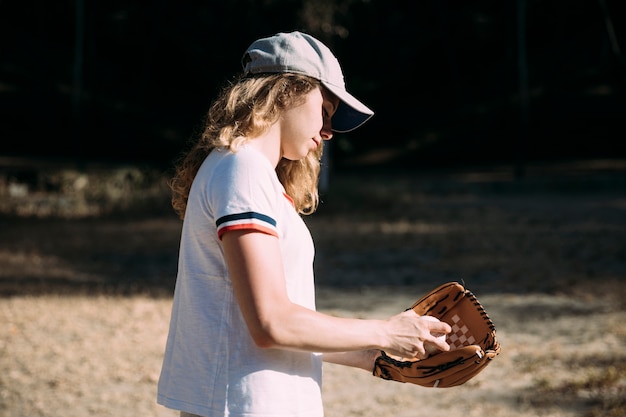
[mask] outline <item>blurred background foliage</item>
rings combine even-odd
[[[513,1],[401,0],[312,0],[146,1],[132,0],[100,1],[28,1],[0,1],[0,156],[59,159],[82,163],[101,161],[148,164],[167,169],[196,132],[216,91],[240,69],[241,54],[254,39],[282,31],[301,30],[315,35],[331,47],[342,63],[349,90],[376,111],[375,117],[360,130],[336,136],[329,153],[334,170],[380,167],[408,168],[483,163],[510,163],[521,174],[526,160],[625,157],[626,75],[626,16],[622,0],[517,0]]]

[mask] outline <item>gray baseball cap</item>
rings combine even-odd
[[[332,119],[332,127],[334,132],[348,132],[355,129],[367,121],[375,113],[346,90],[344,78],[340,64],[329,48],[313,37],[304,33],[295,31],[288,33],[279,33],[273,36],[257,40],[250,45],[242,59],[244,74],[274,73],[282,73],[287,72],[307,75],[319,80],[324,86],[339,98],[340,103]]]

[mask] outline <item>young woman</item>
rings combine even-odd
[[[311,236],[301,216],[315,212],[318,202],[317,186],[323,142],[332,138],[334,131],[349,132],[367,121],[374,113],[346,91],[341,67],[331,51],[315,38],[297,31],[255,40],[243,56],[244,72],[223,90],[210,108],[201,137],[182,158],[171,183],[173,207],[183,220],[178,271],[169,333],[158,390],[158,403],[179,411],[182,415],[256,417],[318,417],[324,415],[321,395],[322,361],[358,367],[371,372],[380,350],[404,357],[425,357],[425,342],[444,350],[450,347],[430,334],[451,332],[448,324],[423,320],[411,310],[381,321],[334,317],[315,311],[313,266],[314,248]]]

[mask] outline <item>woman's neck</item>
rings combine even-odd
[[[279,123],[275,123],[264,133],[257,137],[249,138],[248,144],[256,149],[264,155],[275,168],[282,157]]]

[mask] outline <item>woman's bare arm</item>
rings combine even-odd
[[[399,314],[384,320],[368,320],[330,316],[293,303],[288,299],[279,245],[277,238],[263,233],[247,231],[230,231],[223,236],[224,250],[236,297],[252,337],[258,346],[320,352],[339,352],[369,350],[384,350],[392,354],[407,357],[421,357],[425,355],[424,342],[432,342],[444,350],[448,350],[448,344],[442,345],[430,332],[449,333],[450,327],[445,323],[422,320],[411,310]],[[326,358],[339,363],[341,355],[331,355]],[[355,361],[354,356],[346,361]]]

